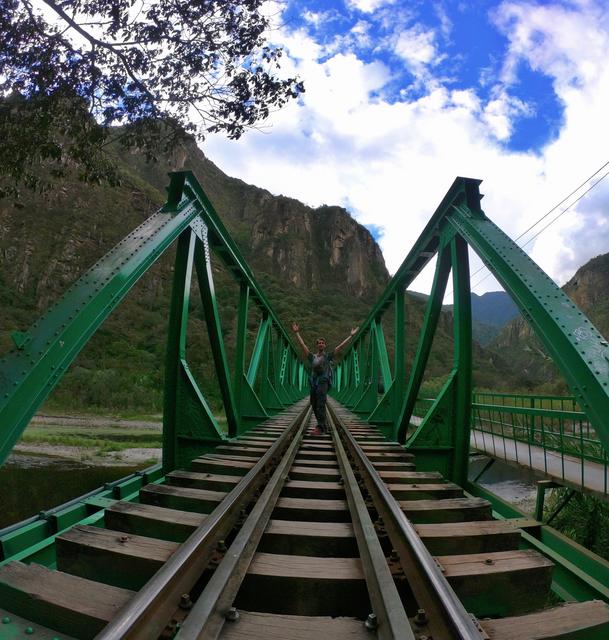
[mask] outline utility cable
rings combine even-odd
[[[604,174],[553,219],[528,240],[520,247],[522,249],[530,243],[574,206],[579,201],[594,188],[605,178],[609,175],[609,171]],[[472,290],[493,274],[489,271],[486,275],[471,287]],[[520,235],[516,240],[520,239],[523,235],[536,226],[541,219]],[[483,264],[473,275],[488,267]],[[608,161],[601,169],[608,165]],[[593,175],[597,175],[598,171],[593,174]]]
[[[609,159],[592,174],[560,201],[539,218],[516,238],[513,240],[516,242],[529,232],[576,193],[600,172],[609,165]],[[523,244],[521,248],[525,247],[570,209],[590,191],[602,181],[609,173],[608,171],[592,185],[588,189],[538,232]],[[491,271],[475,284],[470,286],[471,291],[490,276]],[[470,275],[470,279],[485,269],[487,269],[486,265],[483,265]],[[452,289],[447,295],[450,296],[454,293]]]

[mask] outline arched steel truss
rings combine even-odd
[[[478,179],[457,178],[406,258],[360,329],[337,371],[337,399],[416,452],[418,469],[435,468],[462,485],[466,480],[469,443],[472,380],[471,376],[472,332],[468,246],[474,250],[512,298],[566,379],[579,405],[587,415],[605,448],[609,447],[609,345],[590,321],[555,283],[505,234],[482,211]],[[453,319],[454,348],[452,369],[444,386],[420,425],[409,428],[433,341],[448,280],[451,272],[454,296]],[[437,255],[435,274],[412,366],[406,376],[404,360],[405,308],[405,290],[430,260]],[[395,338],[394,365],[391,371],[381,320],[390,307],[394,312]]]
[[[356,336],[354,342],[337,367],[334,392],[339,400],[417,452],[419,469],[436,468],[460,484],[466,481],[472,389],[471,372],[472,339],[468,251],[470,245],[514,300],[565,377],[605,447],[609,447],[609,345],[580,310],[520,248],[486,217],[482,210],[478,179],[457,178]],[[26,332],[13,334],[16,348],[0,362],[0,462],[5,459],[36,411],[98,327],[117,306],[134,284],[175,241],[177,246],[168,334],[164,414],[164,468],[176,468],[225,439],[188,365],[186,357],[186,330],[192,273],[196,272],[218,381],[228,425],[228,437],[235,436],[307,393],[305,372],[288,335],[262,293],[251,272],[194,176],[188,172],[172,173],[167,203],[96,263]],[[454,337],[453,366],[446,383],[421,424],[411,434],[407,431],[421,386],[450,273],[454,291],[453,325]],[[213,283],[212,253],[230,269],[239,283],[236,356],[231,372],[226,353]],[[414,359],[408,373],[405,364],[405,291],[433,256],[437,255],[436,270]],[[394,315],[394,358],[391,366],[382,324],[383,315],[392,307]],[[262,317],[252,350],[247,349],[248,310],[253,303]]]
[[[0,361],[0,463],[4,461],[32,417],[93,334],[139,279],[173,243],[177,244],[168,333],[164,401],[163,462],[166,470],[178,467],[226,439],[190,369],[186,357],[186,330],[193,269],[196,273],[218,382],[228,426],[228,437],[236,436],[307,393],[304,369],[286,331],[266,299],[244,259],[220,220],[195,177],[189,172],[172,173],[167,203],[121,241],[75,282],[55,304],[25,332],[14,332],[15,349]],[[236,355],[232,373],[227,358],[214,287],[211,258],[212,254],[231,271],[239,284]],[[246,363],[248,310],[252,304],[258,308],[261,318],[250,360]]]

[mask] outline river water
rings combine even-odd
[[[86,493],[101,486],[105,483],[128,475],[142,467],[115,466],[94,466],[79,462],[50,457],[13,454],[0,469],[0,529],[4,527],[61,504],[73,498]]]
[[[530,514],[534,512],[537,491],[536,482],[544,477],[527,468],[508,465],[496,459],[494,464],[480,477],[478,483],[511,504],[523,511]],[[480,455],[470,460],[469,473],[469,479],[473,480],[483,468],[490,458]]]

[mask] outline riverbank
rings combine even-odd
[[[7,462],[19,465],[33,463],[24,461],[38,457],[46,457],[60,460],[75,461],[95,466],[111,466],[140,467],[152,465],[161,459],[162,433],[162,420],[157,416],[147,416],[136,419],[127,419],[120,417],[114,417],[79,415],[40,415],[34,417],[10,456]]]

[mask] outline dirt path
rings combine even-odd
[[[28,461],[21,458],[29,456],[43,457],[76,461],[95,466],[124,466],[128,467],[140,465],[149,466],[161,460],[162,448],[130,448],[114,452],[99,453],[96,448],[67,446],[63,445],[54,445],[43,443],[24,443],[15,445],[13,452],[19,455],[18,460],[12,461],[8,458],[8,463],[16,463],[20,466],[29,466]]]
[[[102,416],[70,416],[38,414],[32,418],[30,424],[35,425],[52,425],[102,428],[106,427],[130,427],[140,429],[151,429],[158,430],[162,429],[162,419],[159,417],[158,421],[136,420],[131,420]]]

